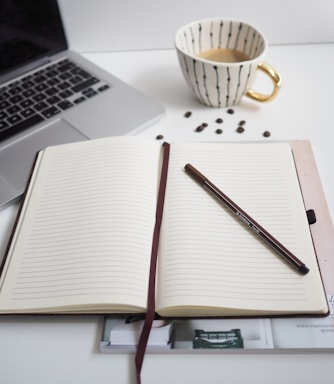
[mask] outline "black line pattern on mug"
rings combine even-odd
[[[210,48],[213,49],[213,21],[211,21],[210,28]]]
[[[248,71],[246,86],[247,86],[249,79],[251,75],[253,65],[251,63],[249,66],[249,73]]]
[[[257,38],[255,50],[253,56],[254,57],[255,57],[259,54],[258,53],[260,46],[260,42],[261,36],[259,35],[257,35]]]
[[[237,34],[234,47],[234,50],[237,50],[238,48],[238,44],[240,36],[240,35],[243,25],[241,22],[239,25]]]
[[[229,104],[230,94],[230,83],[231,79],[230,72],[230,68],[228,67],[226,68],[227,74],[227,82],[225,102],[225,103],[226,108]]]
[[[229,30],[228,37],[227,41],[226,48],[229,49],[229,47],[232,35],[232,29],[233,23],[232,20],[229,24]]]
[[[185,30],[184,32],[184,39],[186,48],[185,51],[188,52],[189,52],[188,40],[187,36],[187,32]]]
[[[222,46],[222,38],[223,32],[222,34],[224,25],[223,21],[221,21],[219,27],[219,39],[218,48],[221,48]]]
[[[187,78],[188,79],[186,79],[188,83],[191,87],[194,93],[195,93],[195,90],[193,86],[192,82],[190,78],[190,71],[188,65],[187,59],[184,57],[183,56],[183,60],[185,71]]]
[[[244,40],[243,52],[245,52],[246,54],[247,45],[249,37],[250,30],[250,26],[248,26],[246,34]],[[249,53],[250,55],[250,52]]]
[[[199,22],[198,28],[199,38],[198,36],[199,46],[199,51],[197,52],[202,52],[202,26]]]
[[[197,93],[202,103],[205,104],[205,102],[201,93],[198,77],[196,64],[197,62],[194,58],[193,61],[193,69],[194,75],[197,91]]]
[[[192,47],[192,52],[194,55],[196,51],[195,48],[195,40],[193,31],[191,27],[189,28],[190,30],[191,39]]]
[[[216,75],[216,87],[217,93],[218,105],[220,108],[221,104],[221,98],[220,89],[219,82],[220,84],[219,79],[218,68],[219,67],[215,66],[213,67]]]
[[[207,99],[208,104],[212,107],[212,102],[211,104],[210,96],[208,90],[206,81],[207,79],[207,77],[205,69],[205,64],[203,63],[202,62],[203,79],[203,83],[205,91],[205,95]]]
[[[255,57],[255,55],[252,55],[254,42],[256,34],[255,30],[254,32],[253,30],[251,45],[250,43],[250,48],[248,54],[251,55],[253,56],[251,57]]]
[[[241,83],[241,74],[243,67],[243,65],[240,65],[239,68],[238,77],[238,81],[236,89],[235,96],[233,101],[233,105],[235,104],[238,98],[238,94],[240,89]]]

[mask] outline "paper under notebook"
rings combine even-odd
[[[3,266],[0,283],[0,313],[142,313],[146,311],[148,282],[162,159],[166,160],[166,150],[170,149],[167,185],[159,241],[158,263],[156,277],[156,312],[163,316],[229,316],[327,314],[328,307],[307,220],[290,145],[286,143],[175,143],[163,146],[158,142],[132,137],[116,137],[47,148],[39,153]],[[236,218],[222,207],[185,173],[184,165],[189,162],[197,167],[239,205],[308,266],[310,272],[303,277],[287,265]]]

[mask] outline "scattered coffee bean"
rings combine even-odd
[[[164,136],[160,134],[156,136],[157,141],[158,140],[162,140],[164,137]]]
[[[246,121],[245,120],[241,120],[239,123],[239,126],[242,126],[246,124]]]
[[[204,130],[204,126],[203,128],[201,124],[200,126],[199,126],[194,130],[197,132],[202,132]]]
[[[265,131],[263,134],[264,137],[270,137],[271,135],[270,131]]]
[[[223,130],[221,129],[216,129],[215,133],[216,131],[216,134],[222,134],[223,132]]]
[[[236,132],[241,133],[242,133],[246,130],[241,126],[239,126],[236,130]]]
[[[216,121],[217,124],[222,124],[223,123],[223,119],[221,118],[217,118]]]
[[[191,117],[192,113],[191,111],[187,111],[184,115],[185,118],[187,118]]]
[[[206,128],[201,125],[199,126],[194,130],[197,132],[201,132]]]
[[[234,114],[234,110],[231,108],[227,110],[227,113],[230,114]]]
[[[202,132],[208,125],[207,123],[203,123],[194,130],[197,132]]]

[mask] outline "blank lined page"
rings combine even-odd
[[[164,315],[183,315],[187,306],[190,315],[225,314],[249,313],[260,312],[302,311],[323,307],[323,302],[315,303],[322,288],[310,234],[290,146],[286,144],[215,143],[205,144],[172,144],[159,259],[159,283],[158,312]],[[302,276],[285,264],[275,252],[261,242],[259,238],[183,170],[186,163],[190,163],[195,167],[297,256],[310,268],[309,275]],[[162,307],[174,307],[174,312],[163,311]],[[224,313],[218,307],[223,307],[228,310]]]
[[[113,303],[115,309],[124,312],[126,307],[131,305],[146,308],[147,283],[156,204],[156,195],[158,182],[160,145],[155,142],[142,141],[137,138],[111,138],[50,148],[46,150],[38,164],[38,176],[32,180],[32,188],[27,198],[21,220],[18,225],[19,235],[15,238],[9,255],[12,271],[9,282],[1,287],[1,293],[6,295],[8,308],[23,307],[36,309],[53,306],[71,309],[75,305],[91,304],[91,309],[95,312],[106,307],[106,303]],[[1,309],[6,304],[1,301]]]

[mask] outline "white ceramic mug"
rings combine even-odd
[[[281,78],[278,72],[270,65],[264,61],[267,49],[267,41],[263,34],[249,24],[243,21],[226,19],[207,19],[186,24],[176,33],[175,44],[181,69],[188,85],[203,104],[214,107],[228,107],[238,104],[242,96],[244,95],[261,102],[272,100],[277,94],[281,84]],[[257,70],[263,71],[273,81],[273,88],[271,94],[262,94],[250,88]]]

